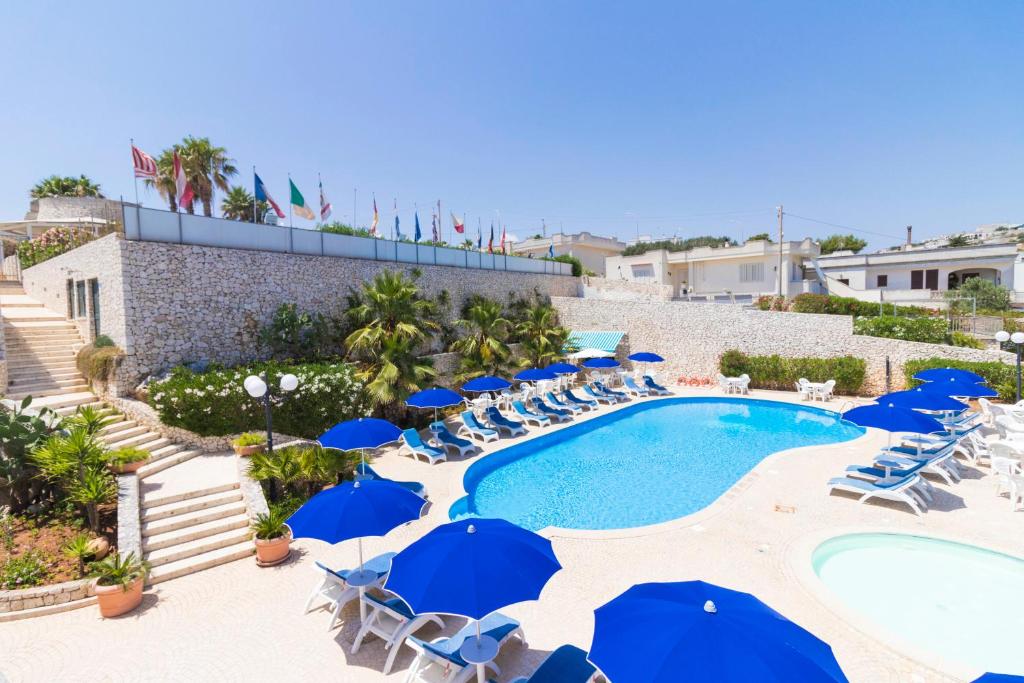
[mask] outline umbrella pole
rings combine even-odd
[[[358,540],[358,545],[359,567],[360,571],[362,571],[364,562],[363,557],[362,538],[361,540],[361,536]]]
[[[485,665],[481,663],[482,664],[477,664],[477,683],[486,683],[486,672]],[[479,644],[481,641],[480,621],[476,620],[476,639]]]

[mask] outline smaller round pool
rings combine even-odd
[[[1024,630],[1024,560],[975,546],[911,535],[873,533],[844,535],[824,542],[813,553],[813,569],[823,583],[852,609],[872,619],[888,630],[914,644],[971,667],[993,672],[1024,675],[1024,648],[1020,645]]]

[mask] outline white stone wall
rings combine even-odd
[[[660,300],[669,301],[673,298],[672,285],[636,281],[609,279],[598,277],[584,277],[581,282],[581,296],[588,298],[627,301],[641,301]]]
[[[563,325],[575,329],[621,330],[628,333],[626,352],[648,351],[660,353],[667,361],[655,369],[666,382],[682,376],[714,377],[718,371],[718,359],[723,351],[734,348],[752,355],[773,354],[790,357],[812,356],[831,357],[851,355],[867,361],[867,375],[862,394],[876,394],[885,391],[885,358],[890,357],[894,390],[903,386],[903,364],[908,360],[938,356],[970,361],[1013,361],[1013,355],[1005,352],[977,350],[857,335],[852,334],[852,317],[844,316],[771,312],[745,309],[734,306],[679,302],[631,302],[572,298],[554,298]]]

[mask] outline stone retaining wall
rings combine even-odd
[[[526,297],[535,291],[548,296],[576,296],[578,279],[566,276],[431,266],[421,266],[362,260],[123,240],[112,234],[24,271],[25,291],[59,314],[67,312],[66,279],[99,278],[101,330],[126,352],[113,391],[121,395],[132,389],[143,377],[180,364],[204,360],[234,365],[260,356],[257,333],[281,303],[295,303],[302,310],[337,316],[344,311],[346,294],[384,270],[421,271],[419,286],[428,296],[447,291],[451,299],[450,318],[455,319],[464,300],[474,292],[503,300],[511,293]]]
[[[0,621],[18,618],[17,612],[67,604],[69,609],[73,609],[79,606],[70,603],[94,596],[93,581],[89,579],[81,579],[62,583],[17,590],[0,590]],[[23,615],[23,617],[34,616],[31,612]]]
[[[718,360],[723,351],[734,348],[749,354],[776,354],[789,357],[813,356],[830,357],[851,355],[867,361],[867,374],[862,394],[877,394],[885,391],[885,358],[889,357],[892,367],[893,390],[903,386],[903,365],[909,360],[936,356],[968,361],[1014,361],[1013,355],[1002,351],[979,350],[858,335],[853,334],[852,317],[848,316],[759,311],[732,306],[702,303],[638,301],[627,302],[560,297],[553,300],[563,325],[576,329],[620,330],[628,333],[628,351],[653,351],[665,357],[667,361],[655,369],[666,382],[682,376],[714,377],[718,371]]]
[[[673,297],[673,289],[671,285],[612,279],[589,276],[582,279],[580,289],[582,297],[599,299],[625,301],[670,301]]]

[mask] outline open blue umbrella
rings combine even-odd
[[[575,374],[581,371],[577,366],[567,363],[559,362],[549,365],[546,369],[558,375],[569,374]]]
[[[986,673],[973,681],[973,683],[1024,683],[1024,676],[1013,675],[1011,674]]]
[[[931,368],[916,373],[913,378],[927,382],[940,381],[947,381],[951,379],[962,382],[972,383],[982,383],[986,381],[984,377],[973,372],[954,368]]]
[[[965,382],[954,379],[930,381],[919,386],[924,391],[940,394],[946,396],[963,397],[967,398],[994,397],[998,396],[998,392],[991,388],[980,384],[969,382]]]
[[[594,369],[606,369],[615,368],[620,366],[619,362],[612,358],[600,357],[598,358],[590,358],[583,361],[582,365],[587,368]]]
[[[841,415],[842,419],[863,427],[872,427],[891,432],[901,432],[926,434],[945,431],[945,427],[938,421],[921,413],[889,403],[881,404],[877,403],[851,409]]]
[[[557,379],[557,374],[548,368],[532,368],[521,371],[514,376],[514,379],[523,382],[531,382],[552,380]]]
[[[464,400],[459,394],[446,388],[435,387],[417,392],[407,399],[406,404],[413,407],[427,409],[434,408],[434,420],[437,421],[437,409],[461,404]]]
[[[664,358],[657,354],[649,352],[638,352],[628,356],[628,359],[635,362],[652,363],[659,363],[664,361]]]
[[[914,410],[941,411],[962,411],[969,407],[953,398],[934,392],[927,392],[919,387],[910,390],[895,392],[880,396],[874,400],[880,404],[891,404],[898,407]]]
[[[464,391],[476,393],[500,391],[512,387],[511,383],[502,378],[494,376],[483,376],[470,380],[460,388]]]
[[[697,581],[673,583],[651,583],[635,585],[595,611],[595,626],[589,659],[613,683],[655,683],[740,681],[822,683],[847,681],[828,644],[776,612],[752,595]]]
[[[365,464],[365,449],[372,449],[398,440],[402,431],[396,426],[386,420],[375,418],[358,418],[340,423],[331,428],[317,439],[318,443],[323,447],[344,450],[361,450],[363,464]]]
[[[550,577],[561,568],[549,540],[502,519],[475,518],[457,521],[435,528],[395,556],[385,587],[400,597],[413,612],[454,614],[477,620],[477,636],[466,641],[463,650],[496,646],[480,636],[479,620],[501,608],[518,602],[537,599]]]

